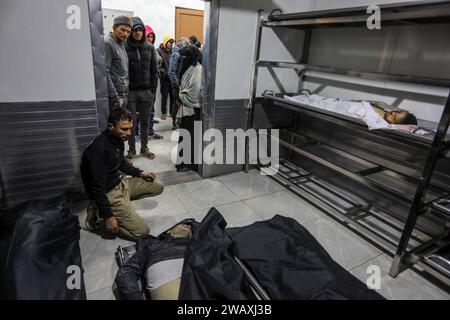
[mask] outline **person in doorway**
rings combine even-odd
[[[180,128],[188,131],[191,137],[190,150],[190,159],[185,159],[183,150],[180,150],[179,155],[182,159],[181,163],[176,165],[177,171],[182,172],[192,170],[197,171],[197,164],[194,163],[194,156],[200,147],[201,147],[195,139],[194,130],[194,122],[199,121],[201,117],[200,113],[201,107],[202,81],[202,67],[200,63],[200,53],[197,47],[190,45],[181,49],[180,52],[181,62],[179,75],[181,80],[179,93],[177,99],[178,111],[177,116],[180,120]],[[180,134],[179,146],[183,139],[182,134]]]
[[[155,45],[156,40],[156,36],[153,30],[149,25],[145,25],[146,39],[146,41],[152,43],[150,44]]]
[[[171,88],[169,74],[169,69],[170,57],[173,47],[174,43],[174,39],[170,35],[166,35],[156,52],[159,54],[159,69],[160,81],[161,103],[161,120],[166,120],[167,106],[167,99],[169,96],[170,110],[174,110],[175,106],[175,100]]]
[[[124,16],[117,16],[113,22],[113,31],[106,35],[105,36],[105,49],[106,53],[105,58],[106,75],[110,112],[117,109],[125,109],[127,106],[127,97],[129,88],[128,59],[127,53],[124,45],[130,35],[132,27],[132,21],[130,17]]]
[[[131,205],[131,200],[146,197],[160,195],[163,191],[164,185],[156,179],[156,175],[151,172],[145,172],[129,164],[124,157],[124,142],[130,137],[133,126],[133,121],[129,111],[119,109],[109,115],[106,130],[95,139],[83,152],[81,164],[81,175],[87,193],[91,201],[87,209],[86,229],[97,232],[103,225],[107,231],[133,241],[138,237],[149,233],[149,227]],[[124,175],[131,175],[130,179]]]
[[[156,96],[156,93],[153,100],[153,101],[151,110],[149,118],[149,139],[153,140],[154,139],[162,139],[163,137],[156,133],[155,134],[154,128],[154,124],[159,123],[159,121],[154,118],[155,113],[154,110],[154,104]],[[145,33],[146,41],[151,43],[154,47],[156,40],[156,35],[153,30],[149,25],[145,25]],[[135,132],[136,136],[139,136],[140,128],[140,118],[138,114],[136,118],[135,128]]]
[[[136,112],[139,112],[141,126],[140,130],[141,154],[148,159],[155,159],[155,154],[149,150],[148,146],[149,128],[149,117],[156,92],[158,76],[156,57],[156,51],[152,44],[146,41],[144,24],[139,17],[132,18],[133,24],[131,35],[127,40],[126,49],[128,55],[129,67],[130,89],[128,106],[128,110],[132,113],[133,119],[133,124],[136,120]],[[130,161],[136,156],[135,135],[134,129],[128,141],[129,145],[129,150],[126,159]]]
[[[173,48],[170,58],[169,67],[169,76],[171,88],[174,97],[177,98],[179,92],[180,78],[179,74],[180,72],[179,67],[180,69],[180,59],[181,59],[179,51],[190,43],[188,41],[185,37],[181,37],[177,43]],[[177,106],[175,103],[175,109],[174,107],[171,113],[172,119],[172,130],[176,130],[178,128],[176,122]]]

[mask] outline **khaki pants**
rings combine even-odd
[[[107,193],[108,200],[109,200],[113,215],[117,219],[119,227],[119,233],[123,236],[133,241],[140,236],[149,234],[149,227],[137,213],[131,204],[131,200],[158,195],[162,193],[164,186],[161,182],[157,180],[150,182],[137,177],[123,179],[114,189]]]

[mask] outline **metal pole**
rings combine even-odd
[[[251,81],[251,85],[249,97],[249,101],[246,110],[246,119],[247,121],[246,126],[246,130],[247,130],[253,127],[254,107],[254,102],[256,94],[257,79],[258,73],[257,61],[259,60],[260,54],[261,45],[262,29],[263,28],[262,23],[263,19],[262,14],[263,10],[258,10],[258,15],[257,32],[255,44],[255,48],[253,64],[253,73]],[[245,165],[244,169],[247,174],[249,167],[249,137],[246,137],[245,144]]]
[[[443,150],[444,143],[450,120],[450,95],[449,93],[438,127],[437,131],[434,138],[419,182],[404,229],[389,273],[392,277],[396,277],[399,273],[406,251],[407,246],[417,220],[421,212],[423,202],[422,201],[423,195],[427,188],[437,161]]]

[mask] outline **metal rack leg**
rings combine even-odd
[[[259,60],[260,54],[261,45],[262,29],[262,14],[263,10],[258,10],[258,17],[257,32],[255,44],[254,60],[253,65],[253,73],[251,81],[250,95],[249,100],[246,111],[246,120],[247,118],[246,126],[246,130],[247,130],[253,127],[254,107],[254,103],[256,95],[256,91],[258,71],[257,61]],[[249,169],[249,138],[247,137],[245,141],[245,160],[244,171],[247,173]]]
[[[408,243],[418,218],[421,213],[422,206],[422,197],[426,190],[430,181],[434,168],[443,148],[450,120],[450,94],[449,94],[434,138],[419,182],[405,226],[396,252],[394,258],[389,274],[393,277],[396,277],[399,273],[405,256]]]

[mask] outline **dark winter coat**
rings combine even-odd
[[[145,41],[145,34],[140,42],[136,42],[130,34],[125,47],[128,55],[129,67],[129,86],[130,90],[140,90],[151,89],[152,92],[155,92],[158,84],[158,75],[156,55],[156,51],[154,47],[151,43]]]

